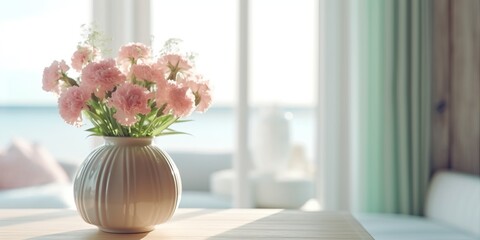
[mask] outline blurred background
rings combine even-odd
[[[58,113],[55,96],[41,90],[42,72],[54,60],[70,60],[82,33],[81,25],[93,23],[111,40],[112,55],[124,43],[138,41],[151,45],[157,52],[168,38],[178,38],[183,41],[185,50],[197,52],[196,66],[214,86],[214,104],[207,113],[191,115],[193,121],[176,126],[176,130],[192,134],[157,138],[156,143],[170,153],[180,169],[184,186],[183,207],[266,207],[343,210],[400,213],[421,215],[428,181],[437,169],[454,169],[480,176],[480,26],[478,1],[399,1],[361,0],[357,1],[277,0],[226,1],[218,0],[118,0],[85,1],[71,0],[18,0],[0,4],[0,156],[6,159],[15,143],[41,145],[57,161],[73,165],[73,170],[101,140],[87,137],[88,125],[77,128],[64,123]],[[12,170],[0,167],[0,175]]]
[[[1,143],[6,144],[12,135],[26,135],[47,145],[56,155],[82,158],[89,150],[90,145],[80,142],[86,140],[87,133],[63,123],[57,112],[56,97],[41,90],[41,80],[43,69],[56,59],[70,61],[71,56],[81,38],[82,30],[81,25],[93,23],[111,40],[111,53],[116,53],[120,45],[143,38],[158,51],[169,38],[178,38],[183,41],[185,50],[197,52],[196,66],[212,83],[215,96],[214,106],[208,114],[192,116],[194,122],[183,127],[194,136],[173,136],[161,141],[164,147],[170,149],[232,150],[234,146],[234,125],[233,108],[236,101],[236,85],[238,77],[239,16],[237,1],[151,1],[141,14],[141,23],[138,16],[131,16],[134,5],[142,5],[136,2],[114,3],[112,7],[105,8],[106,1],[93,4],[89,1],[49,1],[32,2],[35,10],[24,11],[22,6],[29,5],[29,1],[7,4],[2,7],[2,39],[1,95],[0,104],[4,107],[2,111],[4,120],[16,122],[19,127],[12,128],[3,123]],[[277,11],[271,11],[273,1],[254,2],[251,8],[252,36],[250,63],[250,98],[252,109],[275,106],[284,113],[291,112],[290,117],[297,130],[292,132],[294,139],[311,151],[313,120],[312,109],[315,104],[315,55],[316,14],[313,0],[298,5],[291,1],[283,1],[275,4]],[[71,146],[56,147],[58,138],[73,140]],[[116,25],[107,27],[106,15],[116,19]],[[130,31],[143,28],[148,32],[141,36]],[[99,14],[98,20],[93,20],[93,14],[99,11],[106,11]],[[272,14],[269,19],[262,18],[265,11]],[[298,17],[284,18],[286,11]],[[46,134],[54,129],[61,135]],[[215,131],[214,126],[221,126],[222,131]],[[172,21],[180,16],[182,20]],[[14,118],[12,114],[21,114]],[[24,117],[23,112],[30,115]]]

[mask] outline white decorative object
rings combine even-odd
[[[283,177],[268,175],[262,175],[257,178],[255,186],[255,191],[256,207],[263,208],[274,208],[297,209],[301,208],[307,201],[314,197],[314,186],[311,179],[303,177]]]
[[[252,134],[253,161],[255,170],[261,173],[277,173],[285,169],[290,155],[291,146],[290,131],[290,123],[285,114],[276,107],[270,107],[260,110],[259,118]]]
[[[255,173],[251,172],[248,176],[248,181],[244,182],[249,188],[251,192],[249,194],[254,207],[263,208],[274,208],[297,209],[301,208],[305,203],[314,197],[314,187],[312,179],[308,177],[290,176],[281,176],[265,173]],[[231,168],[213,173],[210,178],[210,188],[212,193],[217,196],[229,199],[232,195],[233,184],[236,179],[235,173]]]
[[[153,230],[155,225],[165,222],[172,217],[179,204],[181,193],[181,180],[176,166],[167,153],[152,144],[153,138],[109,137],[105,137],[105,144],[93,151],[81,165],[74,182],[74,193],[75,203],[80,214],[86,222],[98,226],[102,231],[118,233],[124,233],[147,232]]]
[[[307,159],[305,151],[304,146],[299,144],[295,144],[292,146],[290,158],[287,165],[288,167],[287,171],[285,171],[283,175],[286,175],[292,177],[313,177],[314,167]]]

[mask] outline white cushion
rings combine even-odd
[[[449,225],[466,231],[474,234],[480,237],[480,177],[466,174],[444,171],[436,173],[430,184],[425,209],[425,213],[426,217],[439,222],[445,223]]]

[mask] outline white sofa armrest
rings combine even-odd
[[[427,199],[425,209],[425,216],[433,220],[445,223],[449,225],[467,231],[480,237],[480,177],[461,173],[457,173],[449,171],[443,171],[435,174],[431,181],[427,195]]]
[[[20,188],[6,190],[0,191],[0,208],[71,208],[75,208],[72,185],[64,183],[49,183],[49,184]]]

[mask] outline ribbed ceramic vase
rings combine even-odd
[[[74,181],[74,197],[77,210],[86,222],[97,226],[103,231],[117,233],[126,233],[147,232],[153,230],[156,225],[167,221],[172,217],[178,206],[181,195],[181,181],[177,167],[167,153],[153,144],[153,138],[105,137],[105,144],[93,150],[79,168]]]

